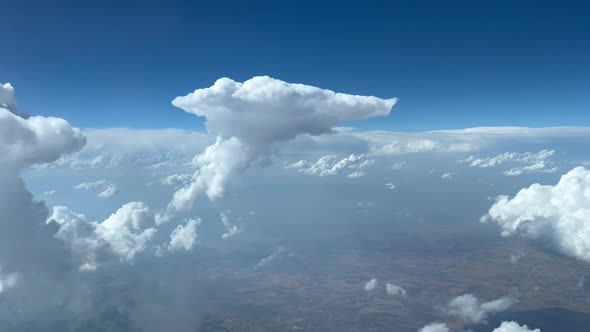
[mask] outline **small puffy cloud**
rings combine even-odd
[[[356,171],[354,172],[347,175],[345,175],[349,178],[357,178],[362,177],[366,175],[364,172],[358,171]]]
[[[109,198],[119,193],[119,189],[113,185],[110,185],[105,189],[96,195],[99,197],[104,198]]]
[[[364,154],[357,155],[352,154],[343,158],[339,158],[335,155],[327,155],[320,157],[316,162],[309,162],[302,160],[296,163],[287,166],[287,168],[297,168],[298,172],[309,175],[316,175],[321,177],[326,176],[331,176],[339,174],[346,171],[352,171],[346,176],[352,178],[364,176],[365,174],[362,170],[374,165],[374,159],[367,159]]]
[[[517,252],[515,253],[511,253],[509,258],[511,263],[515,264],[519,262],[525,255],[525,253],[521,252]]]
[[[56,190],[46,190],[48,191],[44,191],[44,195],[46,196],[50,196],[55,194],[56,192]]]
[[[516,322],[512,321],[509,322],[503,321],[499,327],[495,328],[492,332],[541,332],[541,330],[539,329],[531,329],[526,325],[520,325]]]
[[[397,187],[392,183],[386,183],[385,185],[388,189],[393,190]]]
[[[173,100],[173,105],[195,115],[205,117],[208,132],[217,135],[217,141],[196,158],[197,171],[191,184],[175,193],[168,210],[185,210],[192,207],[197,196],[203,192],[212,199],[222,197],[230,177],[243,172],[255,163],[268,163],[276,143],[288,141],[301,134],[316,135],[332,133],[335,127],[344,122],[367,119],[379,116],[387,116],[396,102],[397,98],[383,99],[371,96],[359,96],[340,93],[307,85],[289,83],[266,76],[258,76],[241,83],[227,78],[218,79],[213,86],[196,90],[188,95],[178,97]]]
[[[499,196],[486,215],[482,218],[482,222],[491,221],[496,222],[502,229],[502,236],[508,236],[519,235],[529,239],[540,240],[552,246],[562,253],[574,257],[590,262],[590,224],[586,221],[590,220],[590,170],[583,167],[577,167],[562,176],[557,185],[543,185],[536,183],[527,188],[521,189],[512,199],[508,196]]]
[[[173,186],[184,186],[188,184],[189,184],[192,179],[193,175],[191,174],[173,174],[171,175],[161,179],[160,182],[162,185]]]
[[[447,315],[455,317],[468,324],[476,324],[485,322],[489,314],[505,311],[517,302],[516,298],[508,295],[492,301],[481,303],[473,294],[466,294],[457,297],[448,302],[448,304],[440,308],[441,311]]]
[[[270,255],[265,257],[258,262],[255,267],[257,268],[261,268],[266,266],[275,261],[281,258],[285,255],[292,255],[292,253],[288,253],[285,247],[283,246],[278,246]]]
[[[401,161],[403,162],[398,162],[392,165],[392,170],[399,170],[405,167],[406,163],[405,161]]]
[[[451,331],[447,326],[445,323],[434,322],[427,325],[418,330],[418,332],[451,332]]]
[[[18,281],[18,275],[17,273],[13,273],[3,274],[0,270],[0,293],[1,295],[4,290],[14,287]]]
[[[227,239],[241,233],[242,229],[241,229],[230,221],[230,217],[231,211],[229,210],[225,210],[227,211],[222,211],[220,214],[220,218],[222,222],[222,223],[226,229],[226,233],[222,234],[222,239],[226,240]]]
[[[364,285],[364,289],[367,291],[371,291],[377,286],[378,282],[378,280],[374,278],[372,279],[371,279]]]
[[[197,241],[197,228],[201,223],[201,219],[191,219],[186,221],[185,225],[178,225],[174,230],[170,236],[170,242],[168,246],[168,251],[174,251],[182,249],[186,251],[191,251]]]
[[[454,174],[449,172],[450,173],[445,173],[440,177],[444,180],[452,180],[454,176]]]
[[[390,283],[386,283],[386,293],[391,296],[407,297],[406,296],[406,290],[402,287],[398,285]]]
[[[99,180],[94,182],[87,182],[81,183],[73,187],[74,189],[85,190],[91,192],[97,192],[97,196],[103,198],[109,198],[119,193],[119,190],[112,182],[104,180]]]
[[[529,173],[540,172],[549,173],[557,171],[557,167],[554,167],[552,159],[555,153],[555,150],[542,150],[536,153],[530,152],[524,152],[520,153],[516,152],[506,152],[493,157],[482,158],[478,158],[474,156],[458,161],[461,163],[466,163],[471,167],[487,168],[500,166],[507,163],[510,164],[522,164],[522,166],[515,166],[504,172],[505,175],[514,176]]]

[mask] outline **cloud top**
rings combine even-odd
[[[577,167],[562,176],[559,182],[555,185],[543,185],[536,183],[527,188],[522,188],[512,199],[508,196],[500,196],[489,210],[488,214],[482,217],[482,221],[494,221],[501,227],[503,236],[519,235],[534,240],[541,240],[567,255],[588,261],[590,261],[590,226],[587,221],[590,220],[590,170],[583,167]]]

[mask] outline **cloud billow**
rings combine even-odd
[[[590,170],[583,167],[577,167],[562,176],[557,185],[542,185],[537,183],[522,189],[512,198],[505,195],[499,196],[486,215],[482,218],[482,222],[491,221],[496,222],[502,229],[502,236],[509,236],[518,235],[533,240],[540,240],[556,249],[563,254],[590,262],[590,227],[587,221],[590,220]]]

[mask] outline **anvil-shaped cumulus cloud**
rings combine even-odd
[[[195,90],[193,93],[173,99],[173,105],[193,114],[205,117],[207,130],[217,136],[217,141],[194,159],[199,168],[190,184],[176,192],[169,206],[170,210],[185,210],[191,208],[199,194],[206,193],[209,198],[215,199],[223,196],[230,178],[234,175],[242,172],[255,163],[268,163],[276,143],[290,140],[301,134],[318,135],[330,133],[341,123],[381,116],[387,116],[396,102],[397,98],[383,99],[372,96],[360,96],[341,93],[306,85],[289,83],[266,76],[258,76],[241,83],[228,78],[220,78],[212,87]]]

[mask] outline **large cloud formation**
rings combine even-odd
[[[3,300],[0,304],[0,329],[5,331],[18,322],[25,321],[34,317],[41,319],[48,319],[54,314],[62,314],[70,309],[61,303],[62,296],[67,296],[76,285],[69,283],[69,277],[76,267],[72,262],[68,251],[61,240],[54,236],[57,230],[55,226],[46,224],[48,211],[43,202],[35,202],[32,195],[26,188],[20,174],[22,169],[35,163],[54,161],[63,155],[77,151],[84,146],[86,140],[79,129],[73,127],[63,119],[37,116],[27,117],[18,112],[14,96],[14,89],[9,83],[0,85],[0,230],[0,280],[2,280]],[[58,310],[55,305],[62,307]]]
[[[564,254],[590,262],[590,212],[590,170],[583,167],[577,167],[562,176],[557,185],[543,185],[536,183],[527,188],[521,189],[512,199],[508,196],[499,196],[487,214],[482,218],[482,222],[493,221],[500,225],[503,236],[519,235],[532,240],[539,240]]]
[[[367,119],[379,116],[387,116],[396,102],[397,98],[383,99],[371,96],[360,96],[341,93],[306,85],[289,83],[266,76],[258,76],[241,83],[228,78],[218,79],[213,86],[197,90],[185,96],[178,97],[173,100],[173,105],[193,114],[205,117],[207,130],[217,136],[217,141],[194,159],[199,168],[195,175],[192,183],[176,192],[169,207],[173,210],[186,210],[192,207],[197,196],[203,192],[212,199],[222,197],[229,179],[234,175],[242,172],[255,163],[268,163],[276,143],[290,140],[301,134],[318,135],[332,132],[336,126],[344,122]]]

